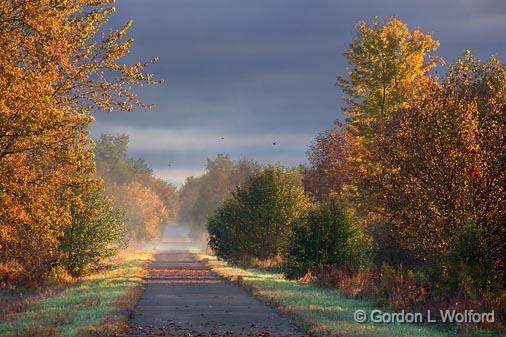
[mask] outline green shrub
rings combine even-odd
[[[293,224],[307,213],[309,202],[305,195],[300,176],[297,171],[285,169],[277,166],[268,166],[260,173],[248,179],[243,186],[237,188],[232,199],[225,202],[208,222],[208,229],[210,236],[210,246],[215,249],[218,256],[233,262],[246,261],[253,259],[263,261],[275,258],[283,254],[291,237]]]
[[[60,239],[60,248],[62,252],[62,263],[73,276],[80,275],[92,270],[97,267],[102,259],[114,255],[119,241],[122,237],[124,233],[124,219],[123,212],[115,207],[112,202],[105,194],[101,184],[95,182],[77,191],[81,196],[81,203],[72,206],[72,221],[64,229],[63,235]]]
[[[493,269],[493,260],[489,253],[489,247],[487,247],[487,242],[484,237],[484,231],[473,222],[469,221],[461,227],[457,239],[449,253],[450,274],[461,283],[469,279],[472,283],[472,288],[484,291],[493,290],[489,288],[495,287],[500,288],[493,278],[494,276],[491,272]],[[494,292],[500,289],[493,289]]]
[[[208,230],[210,234],[209,245],[211,247],[215,250],[216,255],[229,261],[238,261],[243,253],[239,243],[245,239],[238,236],[242,235],[238,225],[238,220],[241,216],[241,212],[238,204],[235,199],[227,199],[216,212],[214,216],[208,220]]]
[[[291,278],[299,277],[318,267],[333,266],[337,268],[345,266],[357,269],[364,266],[368,263],[368,254],[371,243],[370,239],[348,216],[342,203],[336,196],[331,196],[328,201],[310,210],[306,219],[298,222],[294,229],[294,235],[283,266],[284,275]]]

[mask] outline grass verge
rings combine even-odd
[[[384,337],[445,337],[458,335],[455,327],[421,324],[381,324],[369,322],[361,323],[355,322],[353,315],[356,310],[361,309],[368,313],[378,308],[373,301],[352,299],[343,296],[334,290],[321,288],[312,285],[285,279],[283,275],[256,269],[243,269],[229,265],[213,256],[202,254],[195,254],[197,258],[202,260],[216,273],[240,285],[265,302],[276,307],[282,313],[290,317],[300,326],[308,332],[317,336],[363,337],[367,336]],[[469,336],[497,336],[497,335],[483,331],[469,332]]]
[[[126,327],[126,319],[142,293],[142,278],[146,272],[146,267],[153,255],[148,251],[143,252],[122,252],[108,263],[107,267],[95,274],[80,278],[66,285],[42,290],[43,294],[39,293],[32,294],[25,305],[12,312],[5,314],[0,323],[0,337],[61,337],[112,336]]]

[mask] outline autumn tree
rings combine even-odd
[[[374,158],[377,152],[379,138],[385,125],[391,120],[395,112],[407,108],[416,97],[423,97],[434,80],[429,74],[441,59],[430,54],[439,47],[439,42],[417,28],[410,30],[406,24],[397,18],[389,18],[384,21],[375,18],[371,24],[361,21],[355,26],[357,35],[344,54],[350,66],[346,77],[338,77],[337,85],[343,90],[346,106],[342,109],[348,119],[344,128],[353,154],[348,156],[344,161],[350,171],[349,177],[352,181],[348,190],[349,197],[353,199],[354,207],[360,212],[364,223],[382,222],[385,220],[376,218],[378,214],[369,212],[367,206],[372,198],[362,177],[380,174],[381,166]]]
[[[411,31],[405,23],[396,18],[390,18],[384,22],[376,18],[371,24],[361,20],[356,26],[357,36],[350,44],[344,55],[351,67],[348,72],[346,77],[338,77],[338,85],[346,95],[344,100],[348,105],[343,110],[348,116],[347,129],[351,131],[361,145],[366,146],[371,142],[375,132],[375,124],[379,121],[387,121],[391,113],[407,106],[410,99],[420,94],[428,80],[427,73],[436,66],[438,59],[429,55],[439,47],[439,42],[417,28]]]
[[[310,168],[306,171],[303,178],[306,191],[318,200],[322,201],[332,192],[340,192],[345,185],[351,183],[352,169],[350,165],[350,160],[353,155],[353,148],[352,141],[349,134],[344,129],[332,128],[318,135],[308,149],[307,154],[310,164]]]
[[[396,246],[394,250],[407,258],[416,258],[416,268],[420,268],[431,277],[433,289],[460,297],[463,293],[478,296],[494,307],[504,307],[505,257],[504,231],[505,207],[505,100],[506,85],[504,65],[494,56],[485,62],[479,61],[468,52],[447,68],[446,74],[441,80],[430,73],[437,60],[429,54],[437,49],[438,43],[418,29],[411,31],[399,19],[390,19],[383,23],[377,20],[370,25],[362,22],[357,25],[358,36],[351,44],[345,55],[351,67],[347,78],[338,78],[338,84],[345,94],[347,121],[345,128],[351,138],[355,154],[347,158],[352,169],[351,184],[356,192],[353,203],[375,239],[375,250]]]
[[[375,202],[369,203],[370,209],[380,214],[391,223],[403,243],[424,258],[438,259],[440,264],[449,268],[450,260],[458,278],[471,275],[476,288],[484,289],[504,282],[504,225],[506,203],[504,160],[506,131],[504,119],[506,84],[505,68],[496,57],[482,63],[468,53],[449,68],[448,75],[442,84],[434,83],[428,95],[422,99],[413,101],[409,108],[398,110],[378,138],[378,146],[372,160],[382,168],[376,174],[370,173],[364,177],[364,187]]]
[[[110,186],[130,184],[136,182],[152,190],[163,203],[168,213],[169,219],[174,219],[179,211],[179,199],[176,187],[161,179],[153,176],[153,171],[142,158],[133,159],[127,157],[127,153],[129,138],[127,134],[103,134],[96,140],[95,155],[97,170],[97,175],[105,180],[106,185]]]
[[[176,218],[179,212],[180,204],[178,192],[175,186],[159,178],[150,175],[146,184],[152,191],[156,193],[164,205],[167,211],[167,215],[168,219],[172,220]]]
[[[125,212],[127,234],[129,238],[139,241],[147,241],[160,239],[162,226],[168,219],[168,214],[165,206],[156,193],[149,188],[138,182],[133,182],[125,185],[113,185],[107,187],[108,193],[112,198],[117,206],[121,207]]]
[[[46,275],[59,261],[58,238],[62,233],[62,227],[71,221],[71,205],[80,202],[79,196],[74,196],[72,186],[84,184],[93,177],[92,143],[88,136],[87,127],[94,119],[91,113],[97,110],[129,110],[134,106],[143,104],[131,91],[132,86],[155,82],[150,75],[142,73],[145,63],[126,65],[120,60],[127,53],[133,41],[125,37],[129,25],[100,34],[100,29],[114,11],[110,1],[92,1],[82,0],[58,1],[42,0],[36,1],[14,0],[3,2],[0,16],[0,144],[0,282],[36,282]]]

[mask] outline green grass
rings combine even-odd
[[[20,312],[9,314],[7,320],[0,321],[0,336],[4,337],[11,336],[35,336],[39,337],[50,336],[66,337],[85,336],[93,334],[105,335],[121,328],[125,323],[125,313],[134,306],[142,290],[142,278],[145,272],[146,262],[150,260],[152,255],[146,252],[138,253],[127,253],[123,252],[111,262],[109,266],[100,272],[80,279],[66,286],[60,291],[48,296],[43,296],[32,301]]]
[[[364,336],[387,337],[439,337],[456,336],[456,327],[425,324],[381,324],[369,322],[363,323],[354,322],[353,313],[358,309],[364,310],[368,313],[374,309],[378,309],[372,301],[352,299],[343,296],[334,290],[321,288],[308,284],[286,279],[280,274],[254,269],[243,269],[228,265],[224,262],[218,260],[213,256],[196,254],[198,258],[203,259],[213,271],[226,278],[239,283],[262,300],[276,306],[280,312],[284,313],[309,332],[319,336],[348,336],[353,337]],[[483,330],[471,335],[490,336],[499,336],[496,334],[489,334]]]

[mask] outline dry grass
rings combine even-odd
[[[376,277],[375,273],[371,271],[367,271],[349,272],[345,270],[327,270],[325,271],[321,271],[312,276],[306,275],[307,281],[315,283],[321,286],[335,289],[339,289],[340,293],[348,297],[357,298],[355,297],[364,298],[374,296],[378,293],[374,282]]]

